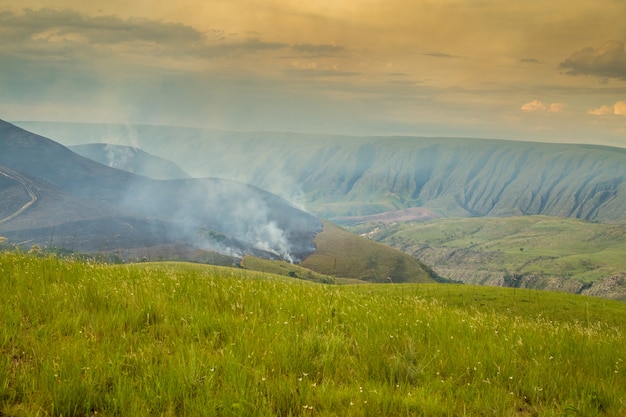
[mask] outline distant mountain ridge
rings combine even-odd
[[[136,147],[102,143],[95,143],[82,145],[68,146],[69,149],[78,154],[104,165],[151,178],[158,179],[177,179],[192,178],[176,164],[166,159],[152,155]]]
[[[26,123],[37,131],[49,133],[53,138],[63,132],[69,142],[83,137],[93,141],[101,137],[114,137],[120,141],[131,136],[143,149],[156,155],[165,156],[180,165],[194,177],[215,176],[240,180],[287,197],[296,197],[319,216],[331,219],[344,216],[361,216],[414,207],[424,207],[444,216],[471,217],[539,214],[606,222],[620,222],[626,220],[626,149],[601,146],[504,141],[499,140],[405,137],[353,137],[283,133],[225,132],[185,128],[144,126],[121,126]]]

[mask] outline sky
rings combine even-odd
[[[60,121],[188,126],[233,130],[287,131],[360,135],[398,135],[476,137],[539,141],[602,144],[626,147],[626,0],[321,0],[306,2],[299,0],[0,0],[0,119],[12,121]]]

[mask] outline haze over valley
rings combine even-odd
[[[121,199],[127,208],[149,215],[162,230],[159,241],[143,240],[146,247],[169,244],[171,253],[182,254],[170,246],[180,242],[236,258],[251,254],[299,263],[315,252],[314,238],[321,230],[321,220],[315,225],[314,215],[342,224],[357,233],[404,251],[433,268],[431,278],[489,285],[524,286],[624,298],[624,265],[620,257],[591,255],[620,250],[626,200],[626,152],[621,149],[600,146],[450,138],[392,137],[355,137],[269,132],[229,132],[175,127],[21,122],[22,126],[59,140],[103,165],[170,179],[158,182],[131,176],[95,186],[105,195],[126,182]],[[476,219],[476,230],[484,230],[478,219],[502,219],[499,227],[489,227],[497,233],[485,237],[494,244],[479,247],[471,235],[460,237],[444,221],[448,218]],[[251,196],[263,188],[277,195],[270,201],[289,203],[310,213],[310,220],[284,223],[287,218],[277,212],[278,206],[259,205]],[[540,240],[516,237],[517,229],[506,226],[509,218],[512,226],[521,215],[550,226],[532,233]],[[354,274],[367,280],[384,281],[387,275],[373,271],[358,272],[364,263],[371,266],[383,259],[367,253],[352,260]],[[511,251],[518,261],[496,259],[507,244],[497,241],[504,237],[520,244]],[[120,250],[126,232],[109,224],[109,234]],[[341,268],[333,260],[334,270],[313,261],[315,271],[335,276]],[[591,222],[582,235],[573,233],[577,226],[557,219]],[[441,237],[433,242],[432,231],[424,235],[414,222],[439,230]],[[317,250],[341,253],[341,243],[335,242]],[[574,256],[577,267],[568,267],[564,261],[554,261]],[[53,234],[50,223],[38,242],[46,244],[47,233]],[[413,227],[415,231],[400,238],[392,234]],[[70,242],[73,227],[58,241]],[[135,237],[134,249],[126,254],[136,253],[142,243]],[[558,240],[545,242],[556,231],[562,235]],[[457,236],[458,243],[449,246],[447,236]],[[572,248],[565,243],[573,239],[582,243]],[[341,276],[349,277],[350,269],[341,271]],[[609,241],[597,247],[598,238]],[[397,265],[386,271],[399,272]],[[196,183],[211,182],[199,188]],[[409,279],[402,273],[401,281]]]
[[[584,2],[460,3],[455,1],[303,3],[288,1],[184,2],[144,8],[134,2],[80,3],[71,0],[0,1],[0,60],[6,64],[0,76],[2,130],[0,232],[14,246],[106,254],[120,261],[143,259],[182,259],[242,266],[245,256],[311,266],[328,281],[341,269],[343,278],[382,282],[436,279],[511,286],[508,275],[524,276],[516,285],[543,287],[547,279],[562,283],[553,288],[576,292],[586,291],[626,269],[615,256],[597,257],[590,252],[556,253],[540,245],[504,262],[487,263],[485,275],[469,258],[446,257],[447,244],[470,254],[480,248],[469,240],[449,241],[446,219],[504,219],[538,215],[568,229],[559,219],[607,224],[610,243],[600,251],[621,247],[617,231],[625,221],[626,41],[623,26],[624,4],[608,0],[591,5]],[[442,237],[434,240],[407,235],[413,221],[436,225]],[[581,256],[579,267],[548,268],[540,261],[547,256]],[[334,269],[311,260],[333,251],[341,254]],[[390,257],[363,255],[383,241]],[[501,259],[482,246],[477,259]],[[355,249],[365,241],[374,244],[358,256]],[[332,227],[339,223],[360,237]],[[357,277],[342,267],[350,264]]]

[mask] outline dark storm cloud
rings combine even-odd
[[[20,14],[9,11],[0,12],[0,22],[3,43],[9,41],[25,42],[32,41],[67,41],[76,40],[78,36],[92,44],[115,44],[138,41],[159,44],[181,45],[202,41],[206,36],[192,27],[177,23],[169,23],[138,18],[124,19],[114,16],[87,16],[71,10],[64,10],[44,9],[36,10],[26,9]]]
[[[108,54],[114,52],[108,48],[121,45],[139,55],[168,56],[176,57],[191,56],[208,59],[219,57],[237,57],[249,54],[279,50],[290,50],[303,55],[331,55],[343,50],[342,47],[325,44],[294,44],[264,41],[258,36],[237,39],[235,35],[225,35],[223,31],[213,30],[204,32],[188,25],[141,18],[130,18],[126,19],[115,16],[89,16],[70,10],[41,9],[37,10],[27,9],[20,13],[5,10],[0,12],[0,56],[9,54],[41,60],[43,55],[53,55],[59,58],[80,57],[93,53],[98,47]]]
[[[617,40],[612,40],[605,43],[598,48],[588,47],[573,53],[564,61],[560,64],[560,68],[566,70],[566,74],[573,75],[590,75],[605,78],[605,79],[612,78],[626,80],[626,53],[624,50],[624,43]]]

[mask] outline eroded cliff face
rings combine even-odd
[[[466,249],[435,249],[422,247],[413,249],[410,253],[423,262],[431,266],[434,271],[442,277],[467,284],[510,287],[567,292],[626,301],[626,272],[617,272],[605,277],[600,278],[592,282],[585,282],[565,276],[526,273],[518,274],[499,269],[492,264],[497,258],[496,253],[474,251]]]
[[[626,249],[626,225],[619,223],[598,223],[569,218],[542,216],[495,217],[479,218],[441,218],[423,221],[383,223],[377,216],[375,221],[347,223],[346,227],[356,233],[387,244],[405,252],[427,264],[439,275],[445,278],[469,284],[541,289],[593,295],[626,300],[626,264],[623,259],[623,254]]]
[[[406,147],[405,152],[384,144],[378,144],[369,152],[367,161],[359,161],[359,150],[351,156],[345,155],[346,162],[341,170],[326,173],[324,182],[332,185],[327,193],[336,200],[344,199],[353,202],[352,210],[367,209],[367,197],[385,192],[381,199],[396,208],[419,206],[430,208],[451,216],[501,216],[539,214],[603,221],[618,221],[623,219],[626,200],[626,187],[623,180],[626,169],[626,156],[620,151],[572,146],[507,143],[498,142],[491,144],[486,141],[473,145],[457,142],[426,146],[417,140],[414,148]],[[305,193],[315,187],[305,181]]]

